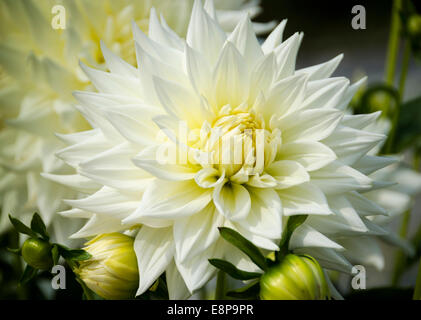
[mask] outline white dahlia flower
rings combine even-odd
[[[52,133],[69,133],[89,129],[88,125],[73,107],[74,102],[71,91],[89,89],[90,83],[79,67],[79,59],[94,67],[102,68],[104,63],[100,47],[100,38],[114,52],[120,55],[131,64],[136,64],[130,22],[135,21],[142,30],[147,31],[149,23],[157,24],[159,14],[166,18],[165,30],[172,28],[181,36],[185,36],[193,0],[61,0],[44,0],[40,1],[26,0],[0,0],[0,144],[0,204],[2,212],[0,216],[0,233],[10,227],[7,215],[11,213],[24,220],[29,220],[34,211],[38,211],[48,225],[55,224],[51,233],[56,234],[61,241],[65,235],[59,236],[60,229],[70,229],[68,222],[64,227],[56,217],[52,223],[53,215],[61,206],[60,199],[78,197],[76,192],[40,177],[40,172],[55,173],[73,173],[71,169],[53,155],[63,145]],[[217,16],[226,31],[232,31],[232,23],[238,22],[241,15],[247,12],[254,16],[260,12],[259,1],[237,0],[217,1]],[[65,20],[59,21],[65,24],[65,29],[52,29],[52,21],[59,11],[52,12],[54,5],[62,5],[65,10]],[[274,27],[272,23],[257,23],[253,25],[258,32],[264,32]],[[81,187],[76,190],[83,193],[85,189]],[[100,186],[91,182],[90,187]],[[153,5],[157,11],[149,11]]]
[[[376,202],[388,211],[388,216],[383,216],[371,217],[378,223],[386,223],[400,216],[406,211],[411,209],[413,205],[414,197],[418,195],[421,191],[421,174],[412,169],[405,161],[404,155],[393,155],[398,162],[392,164],[373,173],[371,177],[375,179],[387,183],[391,185],[380,189],[376,189],[365,194],[368,198]],[[378,133],[389,134],[391,124],[389,120],[382,117],[375,123],[370,126],[371,130]],[[382,143],[370,151],[371,156],[379,153],[382,146]]]
[[[54,181],[84,189],[90,195],[83,199],[65,201],[72,209],[61,213],[66,216],[89,218],[88,223],[72,237],[90,237],[98,234],[138,230],[134,244],[139,270],[138,294],[144,293],[165,270],[170,298],[183,298],[203,286],[216,273],[207,258],[224,258],[244,270],[256,270],[256,266],[220,236],[217,227],[225,226],[236,230],[263,250],[277,251],[286,220],[293,215],[308,215],[307,219],[293,234],[290,245],[292,251],[310,253],[324,268],[350,272],[352,261],[382,267],[383,257],[375,238],[391,239],[387,232],[371,221],[368,217],[387,214],[385,210],[365,197],[364,193],[382,186],[367,175],[391,163],[390,159],[366,154],[386,137],[366,129],[380,114],[346,115],[344,110],[362,81],[351,86],[347,78],[331,76],[341,59],[341,55],[325,63],[295,71],[295,61],[303,34],[297,33],[282,42],[285,21],[281,22],[261,46],[258,42],[248,16],[244,17],[228,37],[218,23],[212,6],[203,7],[198,0],[194,6],[185,41],[167,28],[164,21],[151,23],[148,36],[135,25],[133,27],[138,68],[134,68],[104,47],[103,52],[109,72],[82,67],[99,92],[74,92],[79,102],[78,108],[91,125],[93,130],[60,136],[69,146],[56,155],[78,171],[77,176],[49,175]]]

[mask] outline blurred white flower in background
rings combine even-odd
[[[0,0],[0,148],[0,233],[9,228],[10,224],[7,217],[9,213],[27,221],[35,210],[40,213],[45,222],[54,229],[50,231],[60,242],[64,242],[72,228],[70,220],[63,225],[61,216],[53,218],[54,213],[63,208],[61,198],[73,198],[87,190],[79,186],[87,180],[82,178],[73,181],[76,192],[40,177],[40,172],[72,174],[73,170],[53,155],[63,145],[53,134],[76,132],[90,127],[73,107],[72,91],[90,88],[90,82],[79,68],[79,60],[96,67],[103,68],[103,59],[99,43],[101,39],[115,52],[132,64],[136,63],[131,30],[131,21],[135,21],[142,30],[148,30],[150,8],[154,6],[159,14],[164,16],[169,26],[183,37],[185,33],[194,0],[65,0],[61,1],[47,0],[38,1],[28,0]],[[230,31],[241,15],[248,11],[253,17],[260,12],[259,1],[238,0],[216,1],[217,13],[226,31]],[[66,10],[66,29],[56,31],[51,25],[53,7],[58,4],[63,5]],[[255,27],[257,31],[264,32],[272,28],[274,23],[263,24],[257,23]],[[94,183],[89,183],[90,188],[100,187]]]
[[[412,169],[406,162],[403,155],[392,155],[399,161],[372,174],[372,178],[392,185],[365,193],[368,198],[378,203],[387,210],[388,216],[377,217],[373,218],[378,223],[385,224],[400,216],[406,211],[412,209],[414,197],[421,192],[421,174]],[[389,133],[391,124],[387,118],[381,117],[377,122],[371,125],[371,129],[375,132],[387,135]],[[381,144],[369,152],[373,155],[379,154],[383,144]]]
[[[225,258],[243,270],[256,271],[256,266],[220,237],[217,226],[232,227],[263,250],[279,250],[277,244],[289,216],[307,214],[308,218],[293,234],[289,249],[314,256],[324,268],[350,273],[353,262],[383,268],[383,256],[377,241],[378,237],[395,244],[396,238],[372,221],[370,217],[388,214],[378,204],[366,198],[363,193],[384,186],[368,175],[392,163],[392,159],[367,154],[385,139],[384,135],[368,130],[380,114],[350,115],[343,111],[364,80],[350,86],[349,80],[342,77],[330,77],[342,59],[341,55],[325,63],[295,71],[295,60],[303,36],[299,32],[282,42],[285,21],[278,25],[262,45],[258,43],[251,23],[245,15],[231,35],[227,36],[218,23],[212,6],[203,7],[196,0],[185,41],[160,22],[152,10],[148,36],[133,25],[138,69],[123,61],[103,45],[103,54],[110,73],[83,66],[84,70],[99,92],[75,92],[79,109],[92,126],[92,130],[60,136],[69,146],[58,152],[58,156],[78,171],[77,175],[45,175],[54,181],[84,189],[90,195],[83,199],[65,201],[74,208],[63,212],[64,216],[90,218],[86,225],[72,237],[88,237],[104,233],[138,229],[134,247],[138,258],[139,282],[138,294],[144,293],[165,270],[170,298],[183,298],[203,286],[215,274],[215,270],[208,262],[208,258]],[[157,155],[163,146],[172,151],[188,151],[188,158],[172,163],[162,163]],[[181,121],[185,122],[189,139],[185,141],[177,130]],[[233,139],[233,146],[224,144]]]

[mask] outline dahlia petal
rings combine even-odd
[[[307,95],[299,108],[305,109],[332,108],[337,108],[339,104],[343,101],[343,97],[345,93],[349,86],[349,80],[345,78],[329,78],[325,79],[313,81],[309,81],[306,92]]]
[[[169,81],[178,83],[184,86],[188,86],[188,79],[183,70],[176,67],[172,65],[168,64],[168,62],[162,61],[153,56],[137,43],[135,43],[136,55],[137,59],[137,63],[143,71],[139,75],[146,75],[146,78],[155,76]],[[142,82],[144,85],[145,81]]]
[[[139,274],[139,286],[136,295],[139,295],[146,291],[153,283],[166,269],[172,261],[175,249],[171,228],[151,228],[146,226],[142,226],[134,242],[134,249],[137,255]]]
[[[122,76],[133,77],[137,77],[138,75],[138,70],[134,67],[125,61],[108,49],[103,41],[100,41],[100,47],[108,68],[111,72]]]
[[[362,114],[350,115],[346,114],[343,118],[341,124],[346,127],[350,127],[357,130],[363,130],[367,129],[368,125],[375,124],[378,119],[381,113],[382,112],[378,111],[368,114]]]
[[[211,191],[199,188],[194,181],[170,181],[155,179],[150,183],[145,192],[140,206],[132,215],[123,221],[125,223],[135,222],[139,218],[170,219],[175,219],[192,215],[203,210],[211,200]]]
[[[199,53],[194,49],[187,45],[185,46],[186,58],[186,65],[187,73],[192,84],[194,88],[199,95],[203,95],[207,96],[210,95],[211,81],[211,69],[209,64],[207,60]]]
[[[361,264],[365,266],[372,266],[381,271],[384,267],[385,262],[383,254],[380,248],[376,239],[369,237],[360,237],[358,241],[353,240],[355,239],[345,238],[337,241],[346,249],[343,254],[349,260],[356,264]]]
[[[133,77],[129,77],[101,71],[91,68],[82,63],[79,63],[82,69],[93,83],[97,90],[103,93],[114,94],[122,94],[134,97],[138,97],[139,95],[140,79]]]
[[[309,81],[325,79],[325,78],[329,78],[337,68],[343,57],[345,55],[341,54],[326,62],[316,65],[297,70],[296,71],[297,74],[301,74],[303,73],[308,75],[309,77]]]
[[[301,185],[286,189],[280,190],[279,189],[278,194],[281,200],[283,208],[283,214],[287,216],[304,214],[315,215],[329,215],[333,214],[329,207],[327,200],[323,192],[316,186],[310,183],[303,183]]]
[[[354,235],[360,233],[367,233],[369,230],[366,225],[352,206],[350,202],[342,196],[332,197],[329,200],[329,206],[334,214],[326,217],[324,216],[318,216],[312,215],[307,218],[306,223],[315,229],[327,235]]]
[[[303,34],[298,32],[280,44],[274,51],[278,68],[278,71],[276,75],[276,80],[280,80],[284,78],[288,77],[294,74],[297,54],[302,40]]]
[[[295,110],[299,106],[301,102],[304,98],[304,92],[306,84],[306,76],[300,75],[292,75],[292,76],[284,78],[273,85],[268,93],[265,104],[262,106],[262,110],[259,109],[255,111],[262,113],[267,121],[274,115],[276,116],[285,115]]]
[[[59,212],[57,213],[60,215],[64,217],[66,217],[73,218],[71,217],[78,218],[91,218],[93,215],[93,213],[83,210],[75,208],[73,208],[71,209]]]
[[[351,274],[352,269],[352,265],[343,255],[339,253],[335,250],[330,248],[315,248],[307,249],[305,248],[295,249],[295,252],[300,253],[308,253],[319,262],[321,266],[327,269],[331,269],[343,272],[349,274]]]
[[[202,104],[201,101],[194,91],[186,88],[174,82],[168,81],[155,77],[153,79],[158,97],[168,114],[181,120],[186,121],[191,128],[200,128],[202,124],[207,118],[207,113]]]
[[[213,195],[213,200],[216,207],[220,214],[233,221],[244,219],[249,213],[251,208],[251,204],[250,195],[246,188],[240,185],[233,183],[227,184],[229,183],[225,182],[218,185],[214,188]]]
[[[271,163],[266,169],[266,173],[272,176],[277,182],[276,189],[283,189],[295,186],[309,181],[310,177],[306,170],[302,165],[295,161],[285,160],[282,160]]]
[[[360,172],[335,160],[335,161],[324,167],[316,171],[311,172],[311,181],[315,184],[326,194],[338,194],[353,191],[370,190],[373,183],[373,180]]]
[[[61,138],[67,141],[71,142],[76,139],[80,138],[84,138],[73,144],[57,152],[56,155],[61,159],[73,167],[77,167],[79,163],[93,157],[99,153],[101,153],[112,147],[113,145],[111,141],[107,141],[100,130],[91,130],[89,133],[68,135],[62,135]]]
[[[237,231],[245,238],[251,242],[258,247],[268,250],[273,251],[279,251],[279,246],[274,242],[277,242],[273,239],[269,239],[268,237],[258,235],[251,232],[250,232],[242,227],[237,223],[231,223],[233,224],[229,227]]]
[[[170,300],[185,300],[191,295],[180,273],[177,268],[177,267],[174,261],[170,263],[165,271],[169,297]]]
[[[221,245],[217,242],[201,253],[189,259],[182,262],[177,260],[177,257],[175,260],[177,267],[185,282],[187,287],[191,293],[200,288],[204,286],[216,273],[216,269],[209,263],[208,259],[213,258],[220,258],[222,255],[222,249]]]
[[[106,215],[121,220],[128,216],[138,208],[140,201],[140,199],[120,192],[114,189],[106,187],[103,187],[98,191],[87,197],[82,199],[72,200],[64,200],[65,203],[73,207],[90,212],[94,212],[101,216]]]
[[[174,224],[174,239],[176,247],[176,256],[178,261],[182,262],[193,257],[209,248],[219,237],[218,227],[223,226],[224,222],[224,217],[218,213],[213,205],[210,204],[199,212],[189,217],[179,219]]]
[[[366,197],[362,195],[357,192],[350,192],[345,195],[346,199],[350,202],[352,206],[357,212],[360,216],[373,216],[382,215],[387,216],[388,212],[383,208],[379,206],[376,202],[370,200]]]
[[[99,216],[94,214],[84,226],[77,232],[71,235],[70,238],[73,239],[88,238],[99,234],[117,232],[124,230],[127,227],[121,225],[121,220],[117,218],[110,216]]]
[[[172,33],[168,32],[161,24],[158,18],[155,8],[152,8],[150,12],[149,21],[149,29],[148,36],[153,40],[162,45],[166,46],[171,47],[178,50],[183,50],[183,41],[177,35],[177,37]]]
[[[248,15],[245,15],[239,22],[234,30],[228,38],[228,41],[232,42],[236,47],[244,58],[246,62],[250,67],[254,65],[259,58],[263,56],[263,52],[254,32],[252,24],[250,19]]]
[[[299,163],[309,172],[320,169],[335,160],[337,157],[331,148],[322,143],[314,141],[303,141],[299,142],[293,142],[285,144],[282,144],[278,150],[277,159],[286,159],[296,161]]]
[[[249,178],[247,185],[252,187],[259,188],[273,188],[277,186],[277,182],[275,178],[268,174],[265,174],[261,175],[257,173]]]
[[[294,232],[290,240],[289,249],[292,250],[305,247],[308,248],[316,247],[329,248],[337,250],[344,250],[343,246],[333,241],[307,224],[303,224],[297,228]]]
[[[362,173],[366,175],[369,175],[378,170],[386,167],[392,164],[397,162],[398,160],[397,158],[388,156],[389,157],[381,156],[373,156],[367,155],[362,157],[357,161],[353,164],[353,169],[354,168]]]
[[[132,28],[135,42],[146,52],[152,57],[153,57],[162,63],[167,64],[173,66],[178,66],[182,71],[183,61],[183,55],[182,51],[177,50],[171,47],[165,46],[149,38],[137,25],[133,20],[132,24]]]
[[[95,181],[104,185],[131,192],[142,191],[144,190],[147,183],[152,177],[149,173],[141,170],[133,164],[131,160],[136,153],[136,150],[126,143],[124,143],[98,154],[94,157],[80,163],[79,164],[79,173]]]
[[[251,199],[251,209],[249,215],[243,220],[239,220],[236,224],[252,233],[264,237],[274,239],[280,239],[282,235],[282,205],[278,195],[273,189],[266,189],[248,188]]]
[[[179,164],[170,162],[168,163],[163,163],[159,156],[159,149],[163,147],[163,145],[159,145],[155,146],[152,146],[144,149],[133,158],[133,163],[137,166],[143,169],[159,179],[177,181],[185,180],[189,180],[195,178],[198,170],[197,166],[192,165],[188,164]],[[175,148],[174,153],[176,154],[177,150]]]
[[[385,140],[386,136],[381,134],[373,133],[367,131],[357,130],[353,128],[341,126],[338,126],[332,134],[332,135],[323,140],[322,142],[333,150],[341,162],[347,165],[352,165],[378,144]]]
[[[224,45],[213,73],[213,80],[214,88],[213,90],[215,103],[220,108],[226,105],[237,106],[241,105],[247,98],[247,94],[249,89],[249,85],[248,81],[249,77],[248,70],[243,57],[232,43],[227,41]]]
[[[60,184],[71,188],[74,190],[84,193],[91,193],[97,191],[101,186],[100,184],[96,183],[90,179],[82,176],[78,174],[66,175],[62,175],[46,173],[41,173],[41,176],[45,178]]]
[[[193,7],[191,18],[188,28],[186,40],[189,46],[201,53],[212,66],[218,58],[221,49],[226,39],[226,34],[220,27],[204,10],[201,3],[197,0],[195,0]]]
[[[343,113],[332,109],[311,109],[292,113],[278,120],[277,126],[282,132],[282,138],[285,143],[303,140],[310,141],[308,140],[319,141],[327,137],[332,133],[339,123],[342,117]]]
[[[253,68],[250,76],[251,82],[250,87],[249,98],[248,100],[250,104],[254,103],[258,97],[260,93],[267,95],[272,84],[274,76],[275,64],[275,57],[272,52],[260,58],[256,63]]]
[[[358,81],[350,86],[348,88],[345,92],[345,93],[342,99],[342,102],[337,105],[338,110],[345,110],[348,106],[354,96],[361,87],[366,83],[367,77],[364,77]]]
[[[287,19],[283,19],[277,26],[268,36],[262,45],[262,49],[265,55],[266,55],[272,52],[276,47],[282,43],[282,39],[284,31],[287,21]]]
[[[221,173],[217,170],[213,168],[204,168],[197,172],[195,176],[195,180],[198,185],[203,188],[212,188],[224,182],[225,178],[225,174],[223,172],[222,176]]]

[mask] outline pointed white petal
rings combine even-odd
[[[226,34],[220,27],[204,10],[202,6],[201,1],[195,0],[187,33],[186,40],[191,47],[204,55],[207,61],[212,65],[216,62],[220,51],[226,39]]]
[[[277,126],[282,132],[283,143],[294,142],[301,140],[311,141],[319,141],[327,137],[332,133],[339,123],[343,115],[342,113],[333,109],[313,109],[311,110],[299,111],[288,115],[278,120]]]
[[[136,295],[139,295],[146,291],[154,282],[166,269],[170,263],[173,257],[175,249],[172,233],[172,228],[151,228],[144,226],[142,226],[134,242],[134,249],[137,257],[139,273],[139,286]]]
[[[233,183],[229,183],[225,182],[218,185],[214,188],[213,195],[213,200],[216,207],[220,214],[231,220],[240,220],[245,218],[249,213],[251,208],[251,204],[250,195],[246,188],[241,185]]]
[[[172,300],[185,300],[191,295],[181,275],[178,270],[176,265],[173,260],[168,266],[165,272],[166,274],[166,281],[168,289],[169,299]]]
[[[276,189],[283,189],[295,186],[306,182],[310,180],[310,176],[302,165],[295,161],[285,160],[279,160],[281,161],[276,161],[269,165],[266,169],[266,173],[272,176],[277,182]]]
[[[280,43],[281,45],[284,30],[287,22],[287,19],[283,19],[278,25],[269,35],[266,39],[262,45],[262,49],[264,53],[264,54],[268,54],[274,50]]]
[[[280,239],[282,234],[282,205],[278,195],[273,189],[266,189],[248,188],[251,198],[251,209],[249,214],[246,219],[238,221],[236,224],[254,234],[273,239]]]
[[[281,145],[281,146],[278,150],[277,159],[286,159],[296,161],[299,163],[309,172],[320,169],[333,161],[337,158],[335,154],[332,149],[326,146],[325,144],[314,141],[303,141],[299,142],[293,142]]]
[[[224,223],[224,217],[218,213],[213,205],[211,203],[201,211],[189,217],[178,219],[174,224],[174,239],[176,247],[176,256],[178,261],[182,262],[187,259],[190,259],[209,248],[219,237],[218,227],[222,227]]]
[[[304,214],[317,215],[328,215],[333,214],[328,205],[327,200],[323,192],[316,186],[310,183],[306,183],[290,188],[277,191],[281,200],[283,208],[283,214],[287,216]]]
[[[228,40],[234,44],[244,58],[247,64],[250,68],[257,62],[259,58],[263,56],[263,52],[254,32],[249,16],[245,15],[228,38]]]
[[[343,58],[343,54],[341,54],[326,62],[320,64],[305,68],[297,70],[296,73],[299,74],[304,73],[309,75],[309,80],[318,80],[328,78],[331,76],[336,69]]]
[[[126,223],[135,222],[142,218],[167,219],[179,218],[192,215],[203,210],[211,200],[211,190],[199,188],[194,181],[170,181],[155,179],[148,186],[144,194],[140,207],[129,217],[122,222]]]

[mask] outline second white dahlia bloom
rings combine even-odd
[[[110,73],[82,66],[98,92],[76,92],[78,108],[94,129],[61,137],[69,146],[56,154],[78,171],[78,187],[92,194],[83,199],[65,201],[74,208],[61,214],[66,216],[89,218],[88,223],[72,237],[90,237],[98,234],[129,230],[137,232],[134,244],[139,270],[139,294],[144,293],[165,270],[171,298],[181,298],[201,287],[215,274],[215,269],[208,263],[208,258],[223,258],[246,270],[256,270],[254,264],[220,237],[217,227],[226,226],[236,230],[263,250],[277,250],[286,220],[293,215],[309,215],[305,223],[294,232],[290,245],[291,250],[310,253],[325,268],[349,272],[353,261],[382,267],[382,256],[376,241],[377,235],[387,240],[389,235],[367,217],[387,214],[380,206],[364,197],[364,192],[383,186],[367,176],[390,163],[389,159],[366,154],[386,137],[365,129],[378,118],[379,113],[364,115],[345,115],[344,110],[361,82],[350,86],[348,78],[330,77],[340,61],[340,56],[322,64],[295,71],[295,60],[303,36],[299,32],[282,42],[284,20],[260,46],[249,19],[246,15],[228,37],[220,26],[210,5],[205,9],[196,0],[185,41],[165,27],[165,22],[151,24],[148,37],[137,26],[133,25],[138,68],[134,68],[108,50],[103,51]],[[49,175],[56,181],[70,185],[74,184],[71,177]],[[90,185],[102,185],[99,190]]]
[[[54,217],[54,213],[63,208],[60,198],[76,198],[85,189],[70,190],[40,176],[40,172],[69,174],[73,171],[53,155],[64,146],[55,138],[54,132],[69,133],[88,129],[86,124],[71,104],[75,102],[70,93],[75,90],[87,90],[92,86],[78,65],[79,59],[94,67],[103,68],[104,62],[100,47],[100,39],[114,52],[120,55],[131,64],[135,65],[136,61],[130,24],[132,20],[146,32],[150,23],[154,25],[161,15],[165,17],[168,25],[180,36],[185,35],[194,0],[0,0],[0,206],[0,234],[10,228],[8,217],[9,212],[27,222],[35,211],[39,212],[46,224],[52,228],[51,233],[61,243],[66,237],[66,229],[70,232],[69,222],[63,224],[59,217]],[[255,16],[260,13],[259,1],[241,0],[224,0],[215,2],[217,15],[226,32],[233,31],[233,22],[238,22],[241,15],[245,13]],[[57,15],[52,8],[60,4],[65,18],[59,18],[65,29],[53,29],[52,22]],[[256,32],[265,32],[273,28],[272,23],[253,23]],[[152,5],[157,10],[151,11]]]

